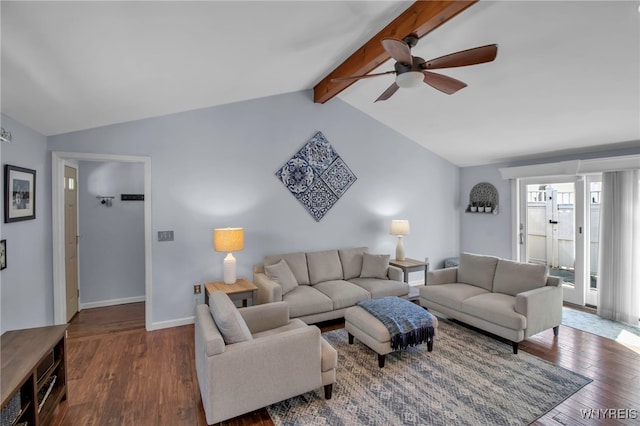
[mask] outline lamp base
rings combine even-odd
[[[402,242],[402,236],[398,236],[398,241],[396,249],[396,260],[398,260],[402,261],[405,259],[404,250]]]
[[[236,281],[236,260],[230,251],[224,259],[224,284],[234,284]]]

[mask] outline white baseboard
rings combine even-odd
[[[87,309],[101,307],[111,306],[125,304],[143,302],[147,301],[145,296],[135,296],[137,297],[132,297],[116,299],[105,300],[96,302],[80,303],[80,309]]]
[[[196,318],[192,317],[185,317],[187,318],[157,322],[152,323],[151,328],[147,329],[147,331],[159,330],[162,329],[181,326],[186,325],[193,324]]]
[[[409,282],[410,287],[411,286],[421,286],[425,284],[423,280],[413,280]]]

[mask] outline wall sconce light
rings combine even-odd
[[[409,231],[410,229],[408,220],[392,220],[390,230],[390,234],[398,237],[398,241],[396,249],[396,260],[403,260],[405,259],[403,246],[402,241],[402,236],[409,235]]]
[[[238,251],[243,249],[244,241],[243,228],[223,228],[219,229],[214,229],[213,233],[214,245],[214,250],[220,252],[226,252],[228,253],[224,260],[224,282],[227,284],[234,284],[236,281],[236,260],[232,254],[233,251]]]
[[[3,127],[1,127],[0,130],[0,141],[5,142],[12,142],[12,136],[11,132],[7,130]]]
[[[106,206],[107,207],[111,207],[112,205],[112,201],[114,198],[114,196],[98,196],[95,198],[99,199],[101,204]]]

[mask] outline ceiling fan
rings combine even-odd
[[[466,83],[444,75],[432,72],[427,70],[466,66],[484,63],[493,61],[497,54],[497,44],[492,44],[453,53],[426,61],[422,58],[411,55],[411,48],[417,44],[418,38],[416,34],[411,34],[401,40],[390,38],[384,38],[381,43],[386,52],[396,61],[393,71],[340,78],[333,78],[331,82],[342,81],[350,81],[390,74],[396,74],[396,81],[390,86],[377,98],[375,102],[389,99],[400,87],[405,88],[416,86],[423,82],[442,92],[450,95],[467,86]]]

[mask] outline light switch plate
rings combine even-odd
[[[160,242],[169,241],[173,241],[174,239],[174,232],[172,231],[158,231],[158,241]]]

